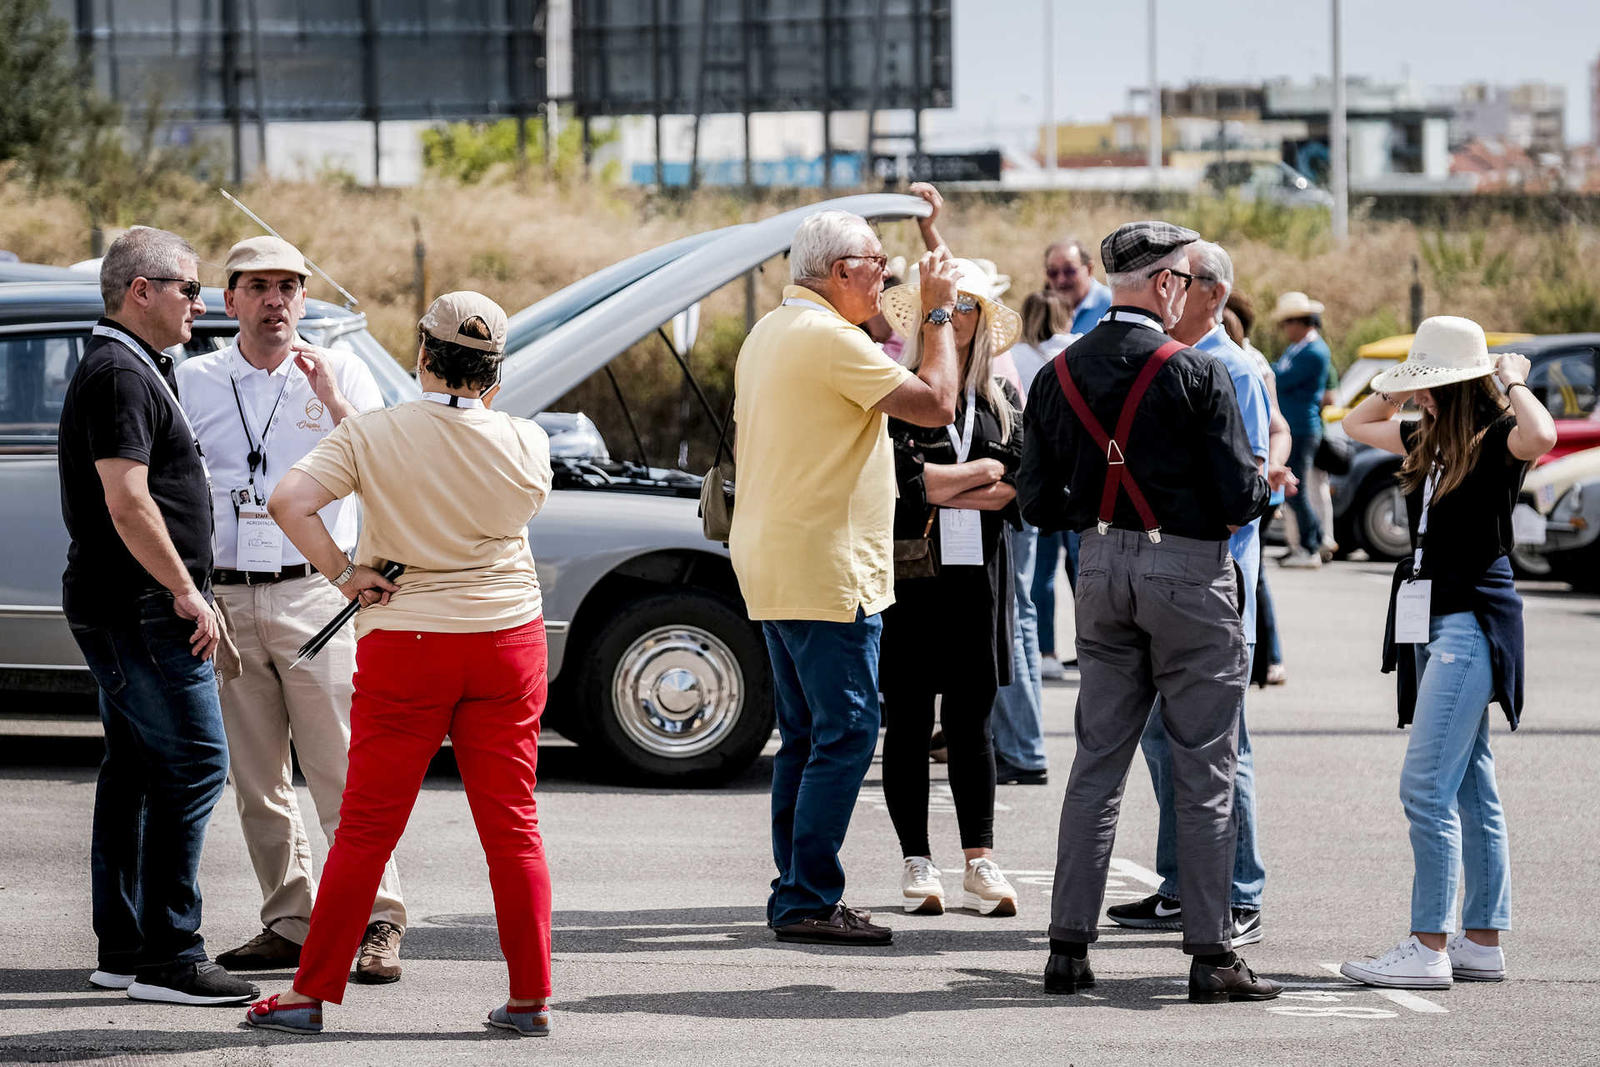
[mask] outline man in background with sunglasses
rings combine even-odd
[[[265,970],[297,967],[316,893],[312,851],[292,781],[291,740],[327,841],[335,835],[346,778],[356,643],[350,626],[340,631],[315,658],[290,671],[301,645],[346,605],[346,597],[312,568],[266,512],[266,502],[282,477],[347,417],[384,405],[372,371],[353,353],[310,346],[295,331],[306,310],[307,260],[291,243],[271,235],[238,241],[225,258],[225,310],[238,320],[239,332],[232,346],[187,360],[176,372],[183,404],[211,464],[215,529],[213,585],[239,650],[243,673],[223,683],[221,696],[230,754],[230,770],[246,845],[262,892],[261,932],[216,960],[229,970]],[[354,973],[358,982],[386,983],[401,977],[398,947],[407,920],[392,859],[379,886]],[[356,548],[358,504],[352,497],[327,505],[321,518],[347,556]]]
[[[97,322],[65,393],[58,434],[62,511],[71,540],[63,583],[63,611],[97,685],[105,740],[90,843],[93,913],[99,960],[88,981],[97,988],[123,990],[134,999],[198,1005],[238,1004],[258,997],[258,989],[209,962],[200,932],[201,898],[197,878],[206,825],[227,777],[228,755],[212,659],[219,642],[219,626],[211,602],[212,520],[207,472],[200,445],[177,397],[172,358],[164,350],[190,341],[193,319],[203,314],[196,252],[184,239],[166,231],[138,227],[114,242],[102,260],[100,279],[106,315]]]
[[[1076,237],[1068,237],[1047,246],[1044,258],[1046,280],[1045,288],[1056,291],[1066,298],[1073,309],[1070,334],[1075,338],[1086,333],[1097,324],[1111,305],[1111,289],[1094,278],[1092,257]]]

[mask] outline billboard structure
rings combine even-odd
[[[73,21],[80,50],[90,59],[99,87],[137,116],[157,107],[164,117],[199,122],[226,122],[233,126],[236,169],[242,125],[249,123],[259,131],[267,122],[524,117],[537,114],[545,103],[545,0],[65,0],[56,0],[59,12]]]
[[[693,115],[697,118],[694,172],[698,159],[698,117],[708,114],[735,113],[746,115],[746,171],[748,175],[748,116],[753,112],[813,111],[822,113],[825,133],[823,159],[832,159],[829,117],[834,111],[867,111],[870,140],[910,140],[912,153],[921,155],[920,112],[924,108],[952,106],[951,0],[668,0],[573,0],[573,105],[579,117],[651,115],[658,119],[665,114]],[[914,126],[909,133],[884,137],[872,133],[879,110],[910,110]]]

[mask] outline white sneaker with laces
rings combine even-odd
[[[1498,946],[1484,946],[1472,941],[1461,933],[1457,933],[1448,941],[1446,951],[1453,976],[1457,980],[1469,981],[1498,982],[1505,978],[1505,964],[1503,950]]]
[[[910,856],[904,858],[904,864],[901,880],[902,903],[904,912],[936,915],[944,913],[945,907],[944,891],[941,880],[942,873],[928,857]]]
[[[1452,984],[1452,968],[1448,953],[1430,949],[1412,935],[1381,957],[1344,962],[1339,969],[1343,975],[1363,984],[1392,988],[1415,989],[1448,989]]]
[[[1053,655],[1041,657],[1040,666],[1040,676],[1042,680],[1056,681],[1065,679],[1065,670],[1059,658]]]
[[[1018,897],[1016,892],[993,861],[985,856],[967,861],[963,879],[962,907],[974,910],[983,915],[1013,916],[1017,914]]]
[[[1285,556],[1280,558],[1279,562],[1282,567],[1294,569],[1321,569],[1323,561],[1320,555],[1308,553],[1298,549]]]

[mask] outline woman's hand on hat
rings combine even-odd
[[[399,587],[375,569],[358,565],[349,579],[337,587],[348,599],[353,600],[359,596],[364,606],[375,604],[387,604],[391,596]]]
[[[957,289],[957,271],[955,263],[946,248],[942,247],[937,250],[925,253],[918,265],[918,274],[923,316],[938,307],[953,308]]]
[[[1515,384],[1526,384],[1531,368],[1531,362],[1526,356],[1519,353],[1510,352],[1499,354],[1496,361],[1495,374],[1506,389]]]

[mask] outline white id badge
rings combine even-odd
[[[265,511],[241,509],[238,516],[237,569],[245,571],[268,572],[279,572],[282,568],[283,544],[283,532]]]
[[[1395,642],[1400,643],[1426,644],[1430,638],[1431,580],[1422,579],[1402,582],[1396,595],[1395,616]]]
[[[982,547],[981,516],[976,510],[941,508],[939,512],[940,530],[940,565],[983,565]]]

